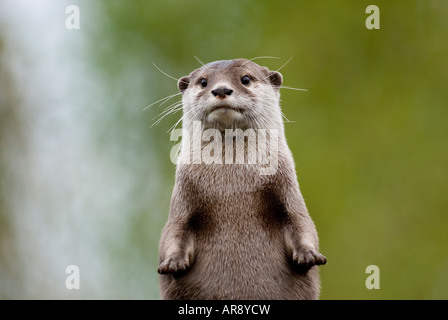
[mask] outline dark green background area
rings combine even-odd
[[[83,109],[84,118],[95,130],[91,138],[104,162],[125,168],[134,181],[135,189],[123,215],[131,219],[113,242],[105,244],[104,250],[111,253],[112,274],[117,275],[108,297],[125,298],[158,298],[156,266],[158,239],[167,215],[175,168],[168,158],[172,145],[167,131],[181,115],[169,115],[157,126],[149,127],[163,109],[156,106],[140,111],[147,105],[177,91],[176,81],[165,76],[154,67],[153,63],[176,79],[201,66],[195,57],[204,62],[225,59],[273,56],[279,59],[259,59],[254,61],[275,70],[290,60],[281,70],[286,86],[308,89],[306,92],[282,89],[281,104],[284,113],[291,122],[285,124],[287,141],[294,155],[300,186],[319,234],[321,251],[328,258],[328,265],[320,267],[322,284],[321,299],[448,299],[448,127],[448,41],[448,2],[444,1],[192,1],[114,1],[73,1],[81,10],[81,28],[72,38],[85,44],[74,49],[85,68],[99,79],[95,84],[108,94],[105,104]],[[133,263],[126,254],[130,246],[144,259],[143,273],[134,276],[145,289],[144,296],[127,295],[127,280]],[[380,9],[380,30],[369,30],[365,27],[366,7],[375,3]],[[380,290],[366,290],[367,265],[377,265],[381,270]],[[0,203],[0,221],[11,219],[8,210]],[[90,293],[87,288],[80,296],[100,298],[102,293]],[[0,252],[0,268],[8,258],[6,250]],[[2,113],[0,123],[11,120],[11,113]],[[12,295],[1,291],[6,298],[20,298],[21,292]],[[0,228],[0,240],[8,237],[8,231]],[[70,2],[57,3],[62,12]],[[13,134],[0,129],[0,136]]]

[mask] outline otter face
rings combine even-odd
[[[205,129],[214,128],[223,131],[227,129],[269,128],[276,127],[282,123],[281,112],[279,106],[279,88],[282,83],[282,75],[278,72],[270,70],[246,59],[237,59],[235,60],[226,60],[213,62],[205,65],[178,80],[178,88],[183,94],[183,116],[184,126],[189,126],[195,121],[201,121]]]

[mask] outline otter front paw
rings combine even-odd
[[[190,264],[188,260],[179,256],[173,256],[166,259],[159,265],[158,270],[157,270],[159,274],[178,274],[184,272],[189,268]]]
[[[299,250],[294,250],[292,256],[292,260],[301,268],[308,269],[316,265],[322,265],[326,264],[327,260],[323,255],[316,251],[311,249],[301,249]]]

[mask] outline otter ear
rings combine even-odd
[[[183,77],[178,80],[177,86],[178,84],[178,89],[183,93],[187,88],[189,84],[190,80],[191,79],[187,76],[185,76]]]
[[[270,81],[270,82],[275,88],[279,89],[282,84],[283,80],[282,74],[276,71],[270,71],[268,77]]]

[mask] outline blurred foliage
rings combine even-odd
[[[310,212],[319,232],[321,251],[328,259],[328,265],[321,267],[322,299],[448,299],[448,196],[448,130],[447,125],[448,23],[448,2],[440,0],[352,1],[165,1],[75,1],[80,6],[83,47],[77,49],[78,58],[96,79],[94,91],[98,88],[100,104],[92,108],[83,106],[84,118],[95,129],[91,138],[98,155],[105,164],[125,170],[133,182],[126,214],[128,222],[117,239],[102,248],[111,255],[110,264],[116,277],[107,298],[158,298],[157,277],[157,247],[161,229],[166,221],[175,168],[168,158],[172,144],[167,131],[181,115],[168,116],[157,126],[150,126],[163,109],[154,106],[142,111],[145,106],[177,91],[176,81],[165,76],[154,67],[153,63],[177,79],[201,65],[194,57],[204,62],[225,59],[273,56],[280,59],[260,59],[255,61],[272,69],[281,68],[286,86],[305,88],[307,92],[282,89],[282,108],[290,123],[286,123],[286,137],[295,158],[299,182]],[[381,11],[381,30],[369,30],[365,28],[366,6],[377,4]],[[365,268],[371,264],[379,266],[381,273],[381,290],[367,290]],[[144,286],[142,296],[132,294],[126,283],[133,276]],[[140,259],[135,260],[127,254],[130,247]],[[102,288],[94,298],[110,289]],[[137,270],[146,270],[138,275],[130,275]]]

